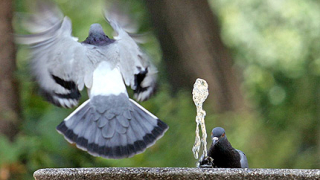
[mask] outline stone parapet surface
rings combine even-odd
[[[316,169],[240,169],[218,168],[202,168],[204,169],[196,168],[149,168],[146,167],[142,168],[122,168],[117,168],[50,168],[37,170],[34,174],[34,178],[37,180],[102,180],[106,179],[137,180],[182,180],[192,180],[196,179],[205,180],[213,179],[217,180],[236,179],[242,179],[261,180],[267,179],[271,180],[275,179],[279,179],[283,180],[288,179],[320,179],[320,170]]]

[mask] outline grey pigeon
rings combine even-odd
[[[112,39],[106,36],[100,24],[92,24],[89,30],[89,35],[83,43],[71,35],[72,31],[71,19],[64,17],[62,13],[53,3],[46,1],[36,1],[35,13],[31,15],[24,21],[24,25],[31,35],[23,35],[17,36],[17,43],[29,45],[32,58],[32,72],[40,87],[42,93],[47,100],[56,105],[68,108],[76,106],[80,98],[80,91],[87,87],[89,99],[82,104],[61,123],[57,126],[57,130],[71,143],[75,143],[77,147],[95,156],[118,159],[130,157],[143,151],[154,144],[167,131],[168,126],[129,97],[125,86],[130,86],[134,91],[135,98],[141,101],[148,99],[155,87],[157,71],[127,31],[121,20],[122,15],[117,14],[112,10],[105,13],[108,22],[118,35]]]
[[[222,168],[248,168],[248,162],[245,154],[241,151],[233,148],[229,141],[228,140],[224,129],[220,127],[217,127],[213,129],[211,134],[212,142],[211,146],[208,152],[208,157],[210,158],[202,158],[202,159],[200,163],[200,167],[207,167],[209,162],[212,157],[213,161],[213,167]]]

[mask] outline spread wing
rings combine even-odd
[[[135,93],[135,98],[140,101],[144,101],[150,97],[154,91],[156,86],[157,70],[151,62],[146,54],[142,52],[137,43],[139,40],[133,38],[134,34],[137,30],[137,26],[136,26],[128,15],[128,13],[123,13],[120,9],[119,4],[114,3],[110,8],[105,11],[105,17],[106,19],[115,31],[117,35],[115,38],[119,50],[120,62],[120,70],[126,85],[131,87]]]
[[[86,46],[78,42],[76,38],[71,35],[72,31],[71,22],[68,17],[64,17],[57,7],[47,2],[37,1],[37,5],[35,10],[35,14],[31,15],[24,23],[26,29],[32,33],[31,35],[17,35],[16,38],[18,43],[29,45],[32,58],[31,65],[33,74],[40,87],[42,93],[46,98],[49,101],[58,106],[69,107],[76,106],[80,97],[80,92],[83,88],[85,86],[90,88],[92,84],[92,73],[97,63],[98,62],[88,58],[92,50]]]

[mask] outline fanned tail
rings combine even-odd
[[[96,96],[84,103],[63,121],[56,129],[71,143],[75,143],[77,147],[95,156],[100,156],[106,158],[118,159],[130,157],[136,154],[141,153],[147,148],[151,146],[167,131],[168,127],[166,124],[131,99],[130,101],[123,93],[117,96]]]

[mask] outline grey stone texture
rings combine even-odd
[[[193,180],[197,179],[202,180],[207,180],[211,179],[220,180],[247,179],[258,180],[267,179],[271,180],[301,179],[320,179],[320,170],[316,169],[244,169],[236,168],[232,169],[228,168],[169,168],[150,168],[144,167],[146,168],[61,168],[43,169],[37,170],[34,174],[34,178],[37,180],[110,180],[118,179],[125,180]]]

